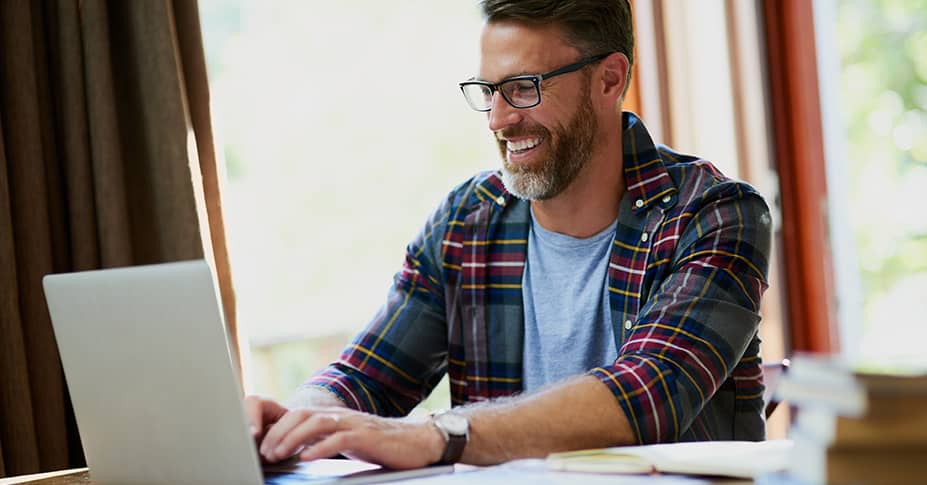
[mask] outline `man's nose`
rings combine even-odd
[[[495,132],[507,127],[518,124],[522,118],[521,110],[510,105],[504,98],[500,92],[495,92],[492,97],[491,110],[487,113],[490,131]]]

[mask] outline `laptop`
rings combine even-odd
[[[454,471],[452,466],[394,472],[361,462],[333,460],[302,464],[291,472],[279,467],[263,473],[253,438],[249,434],[242,401],[243,392],[231,360],[214,278],[205,260],[45,276],[43,285],[85,455],[94,484],[233,484],[254,485],[266,483],[367,483]]]

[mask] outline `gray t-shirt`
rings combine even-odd
[[[577,238],[545,230],[536,220],[532,211],[528,240],[527,263],[523,276],[523,294],[525,317],[525,337],[523,355],[523,382],[525,391],[532,391],[551,383],[583,373],[592,368],[612,363],[617,357],[617,350],[612,326],[606,280],[610,249],[616,229],[617,220],[599,233],[587,238]]]

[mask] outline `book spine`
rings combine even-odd
[[[896,448],[918,446],[927,448],[927,408],[913,409],[907,413],[901,411],[893,413],[885,412],[873,413],[862,418],[852,418],[838,415],[822,409],[804,408],[799,410],[795,425],[796,431],[802,435],[833,448]]]
[[[784,375],[777,386],[776,396],[781,400],[802,408],[814,408],[831,410],[841,415],[858,417],[866,414],[867,406],[865,392],[857,386],[847,386],[840,383],[822,383],[802,380],[790,375]]]

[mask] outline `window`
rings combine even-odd
[[[884,365],[891,362],[920,366],[927,365],[927,354],[922,350],[927,331],[921,322],[927,310],[927,220],[922,213],[927,204],[927,28],[927,7],[925,3],[887,0],[838,0],[817,3],[818,28],[830,35],[829,44],[819,45],[823,83],[829,75],[838,92],[822,93],[825,103],[825,124],[834,134],[828,148],[828,186],[835,195],[831,201],[831,217],[836,225],[844,224],[847,230],[834,232],[835,256],[844,269],[837,282],[842,310],[840,317],[844,353]]]
[[[224,194],[233,274],[237,295],[248,391],[284,398],[317,369],[331,361],[383,303],[393,274],[403,261],[405,247],[449,189],[478,171],[498,167],[498,156],[484,117],[472,112],[461,96],[457,83],[477,73],[480,17],[475,3],[422,1],[384,2],[374,0],[343,2],[200,0],[218,144],[229,170]]]

